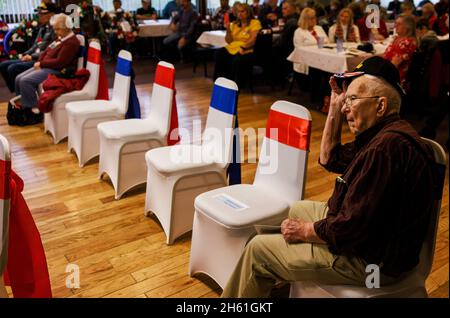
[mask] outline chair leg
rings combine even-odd
[[[204,70],[204,77],[208,77],[207,72],[207,62],[204,58],[203,62]]]

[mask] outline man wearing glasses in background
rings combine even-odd
[[[377,264],[380,269],[380,286],[395,282],[418,264],[420,252],[430,220],[430,210],[434,199],[433,178],[430,160],[434,160],[430,149],[421,141],[419,136],[409,123],[399,118],[399,111],[403,92],[399,83],[399,72],[392,63],[376,55],[364,61],[351,73],[336,75],[330,79],[332,91],[330,108],[323,133],[320,151],[319,163],[331,172],[339,173],[332,196],[327,202],[300,201],[293,205],[286,220],[281,223],[281,234],[256,235],[248,244],[225,288],[222,297],[268,297],[276,282],[311,281],[327,284],[344,284],[364,286],[367,277],[366,268],[367,264]],[[345,117],[350,130],[356,137],[353,142],[341,145],[341,133]]]

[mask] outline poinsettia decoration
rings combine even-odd
[[[11,41],[14,43],[15,42],[24,42],[28,45],[32,44],[33,37],[38,26],[38,21],[34,19],[30,20],[24,19],[24,21],[23,19],[17,28],[16,28],[11,37]]]
[[[115,13],[110,19],[109,27],[105,29],[105,32],[109,34],[114,34],[118,40],[125,41],[126,43],[130,43],[134,42],[138,34],[138,27],[135,21],[133,16],[128,12],[124,12],[123,10],[119,9]],[[123,30],[123,23],[128,23],[132,30]]]
[[[7,23],[3,22],[5,21],[0,20],[0,35],[3,34],[4,34],[8,31],[9,27],[8,27]]]
[[[12,50],[9,52],[9,56],[8,56],[10,60],[19,59],[21,59],[23,55],[16,50]]]
[[[4,51],[3,42],[3,40],[8,30],[8,26],[4,21],[0,20],[0,62],[6,59],[7,59],[6,55]]]

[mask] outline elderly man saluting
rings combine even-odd
[[[281,234],[259,235],[250,240],[221,297],[268,297],[276,281],[286,282],[311,280],[325,284],[343,284],[364,285],[367,275],[365,271],[367,264],[378,264],[381,273],[380,286],[393,282],[418,264],[420,251],[428,227],[433,199],[433,174],[429,160],[433,160],[430,149],[423,143],[415,130],[398,115],[401,103],[402,90],[399,84],[399,72],[392,63],[380,57],[372,57],[360,64],[355,71],[340,78],[335,76],[330,79],[332,91],[330,108],[323,133],[321,145],[319,163],[329,171],[341,174],[337,179],[333,194],[327,203],[322,202],[300,201],[291,208],[288,218],[281,223]],[[355,141],[341,145],[341,131],[344,118],[346,118],[351,132],[356,135]]]
[[[72,31],[72,18],[64,14],[59,14],[54,16],[51,23],[58,38],[50,44],[45,51],[41,53],[38,60],[32,68],[20,74],[16,77],[15,84],[16,95],[21,95],[21,105],[26,119],[24,124],[35,124],[41,121],[43,117],[38,108],[38,98],[37,89],[40,83],[47,79],[49,74],[59,74],[64,69],[70,72],[76,70],[77,61],[80,45],[79,41]]]

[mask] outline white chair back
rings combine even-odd
[[[235,117],[237,113],[237,105],[238,87],[236,83],[225,78],[220,77],[215,81],[206,123],[205,129],[202,136],[202,148],[206,149],[205,153],[210,161],[216,162],[225,168],[230,163],[232,156],[233,129],[235,125]]]
[[[86,69],[90,72],[90,76],[83,89],[89,96],[97,96],[98,90],[99,75],[100,71],[101,55],[101,47],[99,43],[93,40],[89,45],[87,61],[86,65]]]
[[[305,107],[286,101],[278,101],[273,104],[269,113],[268,122],[266,128],[266,135],[263,141],[254,182],[254,186],[265,188],[270,191],[277,188],[277,193],[282,196],[290,203],[303,199],[306,176],[312,118],[309,111]]]
[[[129,101],[129,96],[131,80],[132,64],[132,57],[131,53],[125,50],[121,50],[118,56],[115,75],[113,88],[112,101],[118,105],[118,111],[120,114],[124,114],[127,112]]]
[[[85,39],[83,35],[77,34],[76,36],[80,43],[80,47],[78,60],[77,65],[77,70],[79,70],[83,68],[84,66],[84,61],[85,43]]]
[[[7,254],[8,246],[8,231],[10,204],[10,176],[11,170],[10,151],[9,144],[7,140],[4,136],[0,135],[0,279],[6,267]]]
[[[150,108],[150,110],[147,118],[152,119],[161,135],[167,135],[170,128],[170,122],[175,84],[175,70],[173,64],[162,61],[158,63],[155,74],[155,78],[153,86]]]

